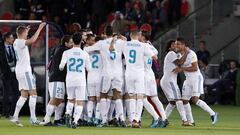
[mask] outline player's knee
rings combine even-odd
[[[87,98],[89,99],[87,100],[91,101],[95,101],[97,99],[93,96],[91,96]]]
[[[108,94],[106,93],[101,93],[100,96],[100,98],[108,98]]]
[[[80,100],[77,100],[76,103],[78,106],[83,106],[84,105],[84,101]]]
[[[130,99],[130,97],[128,93],[125,93],[123,97],[124,100],[129,99]]]
[[[189,101],[187,100],[183,100],[183,103],[184,105],[189,103]]]
[[[195,105],[199,99],[199,98],[194,96],[194,97],[191,98],[191,100]]]
[[[68,102],[73,103],[75,103],[75,99],[68,99]]]
[[[121,93],[115,89],[113,92],[113,100],[121,99],[122,97],[121,98]]]
[[[29,96],[28,91],[24,90],[23,90],[21,92],[21,96],[25,98],[28,98],[28,94]]]
[[[176,103],[177,102],[173,101],[168,102],[172,105],[176,105]]]
[[[144,94],[137,94],[137,97],[135,98],[139,99],[143,99],[144,98]]]

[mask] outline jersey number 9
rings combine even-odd
[[[129,55],[130,59],[129,57],[129,63],[135,63],[136,61],[136,50],[131,50],[129,51]]]
[[[70,72],[82,72],[81,67],[82,66],[84,61],[82,61],[84,60],[80,58],[78,59],[74,58],[70,58],[69,60],[70,64],[69,63],[69,68],[68,68]]]

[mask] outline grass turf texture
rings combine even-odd
[[[145,111],[143,116],[143,127],[140,129],[122,128],[106,127],[108,128],[85,127],[80,127],[76,129],[71,129],[64,127],[51,127],[33,126],[29,124],[29,117],[22,117],[20,118],[25,127],[17,127],[11,123],[7,119],[3,118],[0,119],[0,135],[240,135],[240,107],[232,106],[221,106],[217,105],[212,107],[215,110],[219,113],[219,121],[216,126],[212,126],[209,115],[198,107],[194,106],[192,107],[193,113],[195,119],[196,125],[195,127],[182,127],[180,119],[175,109],[170,118],[170,124],[167,128],[161,129],[160,128],[156,129],[152,129],[148,127],[152,119],[150,115]]]

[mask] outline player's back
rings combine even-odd
[[[80,48],[76,47],[72,47],[74,48],[68,50],[64,52],[63,57],[66,57],[67,61],[67,72],[66,83],[68,87],[75,86],[86,86],[86,79],[85,72],[85,68],[89,69],[89,55],[84,51]]]
[[[124,46],[123,52],[125,57],[126,63],[126,74],[131,73],[131,74],[142,73],[144,74],[144,57],[146,54],[146,52],[144,51],[148,50],[149,52],[149,48],[145,45],[137,40],[130,40],[132,41],[128,41]]]
[[[13,46],[16,54],[17,63],[16,64],[16,73],[19,74],[24,74],[26,72],[31,72],[30,58],[29,51],[28,47],[25,45],[25,41],[27,40],[21,39],[16,39],[14,42]]]
[[[145,72],[152,73],[153,73],[152,68],[152,58],[148,56],[146,56],[144,57],[145,61]],[[154,54],[157,55],[158,53],[157,49],[152,45],[148,44],[150,43],[145,43],[145,45],[147,45]]]

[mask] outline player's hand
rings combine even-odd
[[[176,68],[171,72],[173,72],[177,74],[183,72],[183,69],[180,67],[178,67]]]
[[[46,23],[44,22],[39,25],[39,29],[43,29],[45,27]]]

